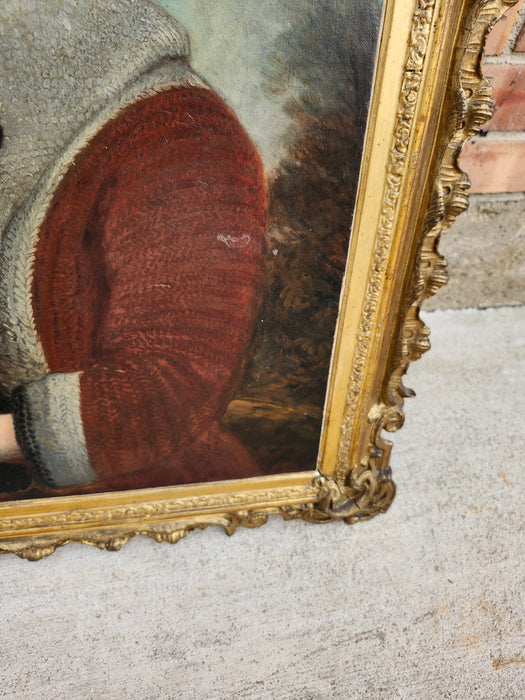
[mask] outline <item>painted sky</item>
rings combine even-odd
[[[290,26],[294,16],[304,4],[303,0],[192,0],[155,0],[181,22],[189,32],[192,46],[192,65],[226,100],[235,111],[259,149],[267,167],[273,165],[278,159],[281,148],[282,137],[288,126],[288,120],[282,109],[283,102],[291,94],[283,95],[280,99],[266,97],[263,89],[261,70],[275,38],[282,31]]]

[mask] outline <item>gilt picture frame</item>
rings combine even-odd
[[[387,510],[396,492],[389,465],[392,443],[383,436],[402,427],[404,399],[413,394],[402,382],[408,366],[429,348],[429,331],[418,316],[421,304],[447,282],[446,262],[438,250],[439,237],[467,206],[468,177],[457,166],[462,146],[492,114],[491,89],[479,70],[484,41],[491,27],[512,2],[494,0],[386,0],[363,20],[361,35],[365,37],[366,57],[350,64],[338,38],[360,21],[352,12],[367,5],[343,1],[325,3],[336,16],[315,25],[324,2],[290,1],[290,15],[284,16],[279,6],[269,31],[267,13],[247,36],[260,53],[247,56],[245,45],[237,51],[238,64],[249,68],[239,72],[241,83],[233,79],[233,66],[217,59],[221,40],[203,48],[202,35],[209,29],[199,13],[199,2],[165,1],[150,4],[183,22],[191,44],[191,70],[188,48],[177,65],[177,88],[214,90],[229,115],[220,119],[236,119],[262,156],[262,187],[271,197],[264,233],[265,263],[255,300],[245,302],[253,311],[243,333],[247,337],[227,381],[227,400],[209,425],[232,434],[234,443],[221,435],[220,444],[193,432],[200,419],[181,427],[188,445],[184,453],[191,472],[182,480],[148,468],[148,473],[161,474],[150,482],[121,480],[119,469],[127,465],[128,453],[115,452],[106,460],[118,478],[113,481],[58,481],[59,487],[26,485],[7,494],[0,504],[0,551],[38,560],[68,542],[79,541],[115,551],[137,534],[173,543],[195,530],[218,524],[230,535],[240,525],[257,528],[272,515],[318,523],[342,520],[349,525]],[[89,131],[78,146],[78,129],[51,166],[53,188],[41,213],[28,218],[39,228],[50,211],[57,211],[56,194],[67,190],[71,164],[91,167],[84,151],[103,131]],[[92,390],[85,384],[75,405],[88,440],[83,452],[73,448],[79,430],[74,426],[63,433],[52,425],[46,412],[40,422],[61,444],[56,470],[59,477],[96,450],[98,434],[90,430],[84,399]],[[342,175],[335,176],[321,160],[316,161],[316,179],[307,182],[298,177],[336,135],[343,144],[357,142],[351,128],[362,125],[350,170],[355,178],[355,193],[345,199],[345,187],[352,188]],[[355,111],[330,121],[337,113],[322,112],[323,105],[332,105],[337,91],[323,93],[316,85],[340,85],[340,81],[318,70],[323,60],[333,60],[356,93],[349,101],[344,92],[336,98],[352,104]],[[204,230],[212,230],[217,251],[246,251],[255,234],[244,218],[235,232],[204,223]],[[29,185],[21,178],[13,195],[27,187],[27,194],[13,205],[12,217],[6,224],[5,244],[25,209],[42,200],[42,184],[48,174],[47,165]],[[308,271],[301,267],[294,279],[290,259],[278,257],[295,249],[283,232],[292,236],[294,245],[320,230],[326,231],[317,248],[309,248]],[[17,441],[37,462],[50,451],[48,442],[36,448],[32,433],[39,430],[38,419],[29,424],[28,439],[14,417]],[[347,218],[347,249],[338,245],[339,259],[325,253],[336,233],[333,215],[336,200],[345,202],[337,211]],[[182,414],[193,414],[207,399],[192,393],[193,384],[186,382],[187,394],[177,385]],[[303,316],[293,315],[302,325],[291,343],[292,332],[273,321],[291,318],[274,305],[283,301],[283,308],[303,306]],[[225,14],[218,26],[237,34],[243,18],[232,10],[237,3],[224,0]],[[308,22],[325,38],[325,55],[318,44],[290,43],[298,26],[302,42]],[[221,146],[221,164],[235,152],[235,164],[248,162],[248,150],[239,156],[238,132],[233,132],[234,147]],[[259,470],[227,471],[234,454],[255,460]],[[327,303],[317,289],[329,287],[330,265],[340,266],[339,280]],[[65,370],[56,369],[46,356],[47,370],[54,383],[71,391]],[[190,322],[183,335],[189,346],[202,347],[211,340],[195,340],[188,329],[201,311],[187,311]],[[243,194],[228,211],[243,212],[248,198],[259,201],[251,188],[247,193],[236,185],[234,190]],[[40,325],[47,330],[57,311],[44,311],[29,324],[31,333]],[[20,280],[4,267],[2,284],[6,300]],[[225,469],[198,470],[214,452],[223,454]],[[37,255],[32,248],[27,255],[30,280],[22,283],[34,290]],[[317,219],[307,217],[303,210],[293,220],[300,198],[311,202],[313,197]],[[315,269],[319,269],[319,281],[312,288],[313,306],[301,295]],[[199,366],[194,373],[198,378],[219,375],[213,356],[204,370]],[[114,126],[116,114],[101,101],[95,114],[104,113],[104,125]],[[141,100],[166,93],[141,82],[138,94]],[[131,313],[120,306],[115,314],[123,321],[118,330],[125,338]],[[0,172],[0,182],[7,193],[10,174],[22,172],[24,157],[13,170]],[[151,35],[149,9],[132,22]],[[9,333],[4,333],[4,356],[15,364]],[[16,140],[0,117],[6,149]],[[31,411],[15,385],[13,396],[24,405],[22,423]],[[9,0],[16,8],[11,20],[32,2]],[[321,190],[341,192],[342,200],[329,196],[315,200]],[[124,10],[141,6],[143,0],[122,0]],[[319,351],[322,363],[307,353],[312,343]],[[221,343],[218,322],[211,327],[218,347]],[[207,193],[219,176],[207,174]],[[222,202],[228,199],[221,188],[212,195]],[[319,406],[307,394],[315,384]],[[62,21],[69,34],[72,21],[66,13]],[[71,365],[75,380],[86,370]],[[222,281],[237,263],[220,270]],[[222,394],[226,389],[211,387],[206,394]],[[232,297],[223,283],[226,309]],[[180,422],[174,409],[170,409],[174,428]],[[172,281],[167,279],[155,285],[171,289]],[[77,171],[73,177],[75,187],[84,181]],[[162,54],[158,70],[165,71],[167,60]],[[341,156],[346,157],[343,146],[332,140]],[[135,110],[137,97],[123,106]],[[213,71],[217,64],[225,65],[222,75]],[[155,403],[148,402],[146,412],[155,413]],[[103,188],[102,209],[110,197]],[[299,297],[284,292],[300,287]],[[256,56],[267,56],[261,70]],[[126,100],[126,93],[119,88],[118,101]],[[235,181],[247,182],[246,170]],[[216,297],[203,315],[208,319]],[[68,406],[65,423],[75,411]],[[264,321],[274,329],[265,335]],[[253,222],[255,208],[246,215]],[[362,69],[365,79],[355,82]],[[358,119],[356,103],[364,113]],[[322,132],[326,141],[314,141]],[[149,220],[158,215],[149,208]],[[192,213],[189,226],[199,218]],[[32,313],[38,305],[33,294]],[[33,395],[48,395],[48,388]],[[139,127],[147,122],[139,115]],[[111,269],[112,280],[120,272]],[[330,164],[338,161],[332,152]],[[132,169],[125,165],[126,178]],[[206,449],[193,450],[197,443]],[[306,357],[302,366],[296,358]],[[123,219],[117,219],[117,233]]]

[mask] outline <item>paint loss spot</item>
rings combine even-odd
[[[219,234],[218,233],[216,237],[219,242],[224,243],[227,247],[238,248],[244,248],[249,244],[250,240],[250,235],[245,233],[238,236]]]

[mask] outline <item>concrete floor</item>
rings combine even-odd
[[[351,527],[339,523],[320,527],[275,519],[259,530],[240,530],[229,540],[219,528],[195,533],[173,547],[138,538],[116,554],[71,544],[38,564],[7,556],[1,558],[0,595],[0,698],[75,698],[280,699],[447,698],[520,699],[525,697],[525,645],[523,632],[524,554],[524,516],[525,381],[524,377],[525,307],[437,312],[426,316],[432,330],[433,350],[410,370],[408,384],[417,390],[418,398],[407,402],[407,426],[394,437],[393,468],[398,488],[397,498],[387,514]]]
[[[440,243],[440,251],[447,259],[450,278],[449,283],[427,302],[428,309],[471,308],[486,308],[507,305],[525,305],[525,191],[508,194],[469,195],[469,208],[445,233]]]

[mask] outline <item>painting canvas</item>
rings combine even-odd
[[[0,10],[0,228],[3,234],[0,268],[0,460],[0,500],[12,500],[234,479],[315,469],[334,334],[352,224],[382,10],[378,0],[157,0],[7,0]]]

